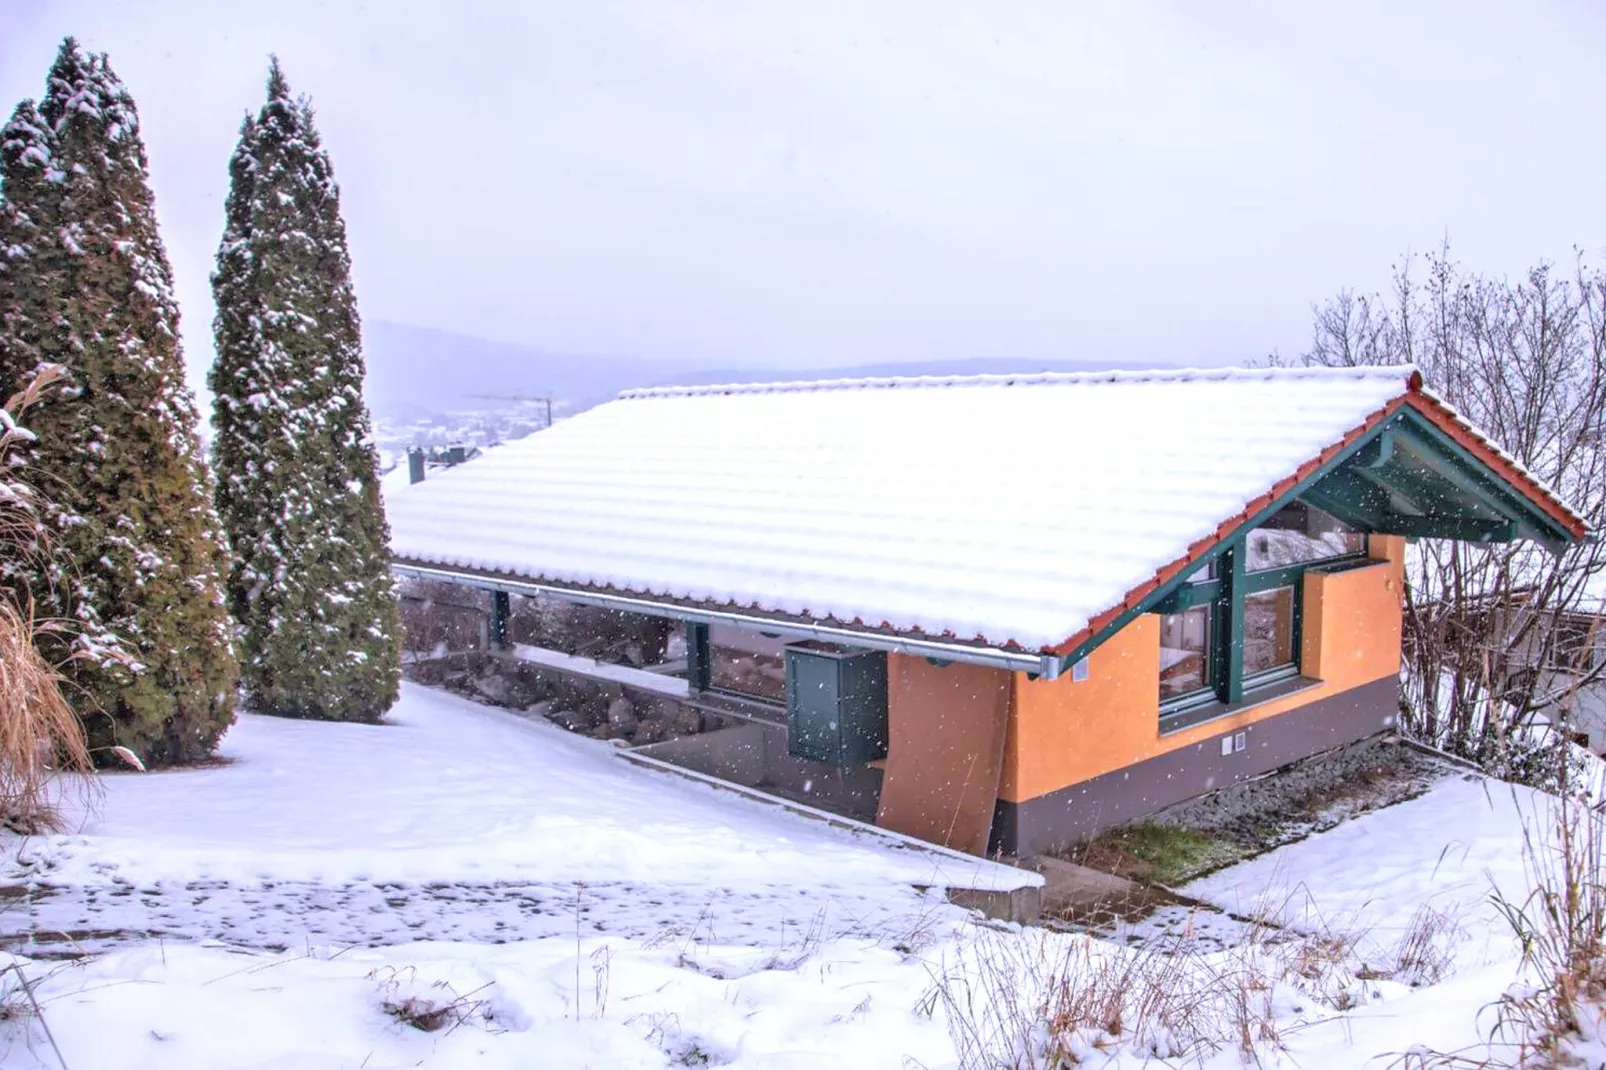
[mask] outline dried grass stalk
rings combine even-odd
[[[31,613],[20,612],[7,598],[0,598],[0,823],[27,835],[59,829],[59,804],[72,785],[89,792],[91,762],[81,724],[62,695],[62,676],[40,655],[34,643],[37,628]]]
[[[31,600],[21,607],[10,592],[0,592],[0,824],[28,835],[59,828],[59,803],[74,784],[84,796],[94,791],[90,757],[81,722],[63,696],[63,678],[39,651],[35,639],[51,633],[64,640],[71,636],[67,623],[36,621]],[[40,525],[38,493],[20,477],[21,451],[36,438],[16,420],[66,376],[62,367],[45,363],[0,409],[0,554],[13,561],[46,551],[49,537]]]

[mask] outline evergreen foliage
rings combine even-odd
[[[241,626],[242,676],[249,703],[260,710],[287,716],[369,721],[378,718],[398,698],[399,630],[394,584],[389,573],[388,528],[378,490],[378,460],[362,395],[364,367],[350,262],[337,185],[306,99],[294,100],[276,59],[269,72],[266,103],[255,118],[246,117],[232,162],[225,229],[214,272],[216,364],[212,371],[218,506],[233,553],[228,586],[229,607]]]
[[[188,761],[206,755],[232,719],[237,671],[221,584],[225,553],[200,450],[196,402],[185,384],[171,271],[158,232],[136,106],[102,54],[84,54],[70,37],[59,49],[40,103],[22,102],[0,134],[0,394],[19,388],[43,361],[63,366],[69,388],[37,406],[29,421],[38,438],[26,459],[46,504],[33,553],[7,559],[4,576],[40,613],[71,621],[74,649],[46,651],[64,666],[68,692],[98,753],[123,744],[151,763]]]

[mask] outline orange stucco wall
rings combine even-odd
[[[1088,680],[1076,684],[1068,674],[1054,681],[1029,679],[1016,673],[998,797],[1015,803],[1030,799],[1320,700],[1362,684],[1399,673],[1404,539],[1374,535],[1370,542],[1374,564],[1330,574],[1309,571],[1305,576],[1301,662],[1302,674],[1322,681],[1319,686],[1245,709],[1225,717],[1162,736],[1158,725],[1159,617],[1139,616],[1090,655]]]
[[[957,663],[938,668],[922,658],[893,654],[888,657],[889,746],[876,822],[879,826],[973,853],[984,853],[993,820],[1006,735],[1013,676],[1009,671]]]

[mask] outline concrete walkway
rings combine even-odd
[[[1046,856],[1035,856],[1022,861],[1022,867],[1043,875],[1045,882],[1042,892],[1041,914],[1045,918],[1080,919],[1098,915],[1123,914],[1133,910],[1146,909],[1174,901],[1161,890],[1057,858]]]

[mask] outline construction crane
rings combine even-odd
[[[550,396],[495,395],[477,394],[468,394],[464,397],[475,399],[524,402],[539,402],[544,405],[545,413],[545,421],[542,428],[550,428],[553,422],[552,409],[552,400]]]

